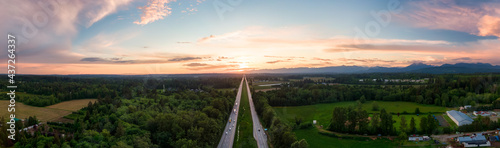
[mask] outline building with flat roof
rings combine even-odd
[[[457,140],[460,144],[462,144],[466,147],[472,147],[487,146],[491,146],[491,143],[487,140],[485,136],[481,135],[475,135],[477,136],[465,137],[458,137]]]
[[[430,140],[430,137],[426,136],[419,137],[411,136],[407,138],[409,139],[407,140],[412,141],[426,141]]]
[[[446,112],[449,117],[459,126],[471,124],[473,121],[474,120],[465,114],[461,112],[455,110],[451,110]]]

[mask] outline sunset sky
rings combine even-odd
[[[329,0],[316,1],[292,0],[176,0],[49,0],[43,4],[33,0],[1,0],[0,18],[2,22],[0,28],[3,34],[11,33],[17,37],[17,73],[24,74],[165,74],[242,72],[257,69],[339,66],[344,65],[402,67],[418,62],[434,65],[463,62],[473,63],[480,62],[500,65],[500,1],[400,1],[393,0],[385,1],[357,0],[351,1]],[[1,56],[3,61],[7,61],[7,50]],[[0,46],[7,47],[5,37]]]

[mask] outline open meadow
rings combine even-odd
[[[369,101],[362,104],[362,108],[370,113],[370,117],[374,113],[378,113],[381,111],[372,111],[372,107],[373,103],[377,103],[380,109],[385,108],[388,112],[393,113],[394,126],[395,130],[399,130],[401,119],[401,117],[405,117],[408,125],[412,117],[414,118],[418,129],[420,129],[420,117],[427,116],[430,111],[435,115],[441,115],[449,108],[430,105],[426,105],[408,102],[403,102]],[[317,120],[317,124],[326,128],[329,124],[332,116],[333,108],[338,107],[342,107],[353,106],[357,104],[356,102],[352,101],[350,102],[328,103],[303,106],[279,107],[273,107],[279,117],[286,120],[291,124],[295,124],[295,117],[300,118],[304,122],[312,122],[313,120]],[[397,147],[398,143],[397,142],[393,142],[387,139],[367,140],[368,141],[363,140],[345,139],[323,135],[319,133],[317,127],[305,129],[299,129],[293,130],[299,139],[303,138],[307,140],[310,147]],[[422,113],[418,117],[414,112],[417,106]],[[409,114],[401,114],[406,111]],[[401,113],[398,117],[397,113]]]
[[[71,114],[72,112],[80,109],[87,106],[89,101],[95,102],[98,99],[80,99],[82,100],[77,100],[65,101],[60,103],[45,107],[37,107],[26,105],[20,102],[16,102],[16,107],[15,105],[16,113],[15,111],[16,118],[22,119],[27,118],[30,116],[36,116],[40,120],[44,122],[47,121],[56,121],[67,115]],[[11,113],[5,110],[0,111],[0,116],[7,118]],[[8,100],[0,100],[0,106],[7,106],[10,104]]]
[[[333,109],[336,107],[345,107],[357,105],[355,101],[351,101],[349,102],[326,103],[311,105],[301,106],[279,107],[274,107],[275,110],[278,116],[290,122],[294,122],[296,117],[303,119],[303,121],[308,122],[312,122],[312,120],[317,120],[318,125],[328,126],[330,122],[332,115]],[[419,104],[410,102],[401,102],[373,101],[369,101],[362,104],[362,109],[366,110],[370,114],[374,113],[378,113],[381,111],[372,111],[372,107],[373,103],[377,103],[380,109],[384,108],[388,113],[395,113],[392,118],[397,122],[393,125],[397,128],[399,127],[400,117],[404,116],[407,120],[409,124],[411,117],[414,117],[418,126],[420,118],[421,117],[414,114],[413,113],[417,107],[423,114],[427,114],[429,112],[442,114],[449,108],[439,106]],[[405,111],[410,114],[405,115],[401,114]],[[397,113],[401,113],[398,118]]]

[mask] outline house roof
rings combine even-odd
[[[469,137],[458,137],[458,141],[463,142],[468,142],[481,141],[485,141],[487,140],[485,136],[481,135],[477,136]]]
[[[468,121],[472,122],[474,120],[465,114],[461,112],[454,110],[450,110],[452,111],[448,111],[446,112],[456,120],[459,122]]]

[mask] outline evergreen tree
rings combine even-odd
[[[410,134],[412,133],[416,133],[416,125],[414,117],[412,117],[410,123],[410,130],[409,128]]]

